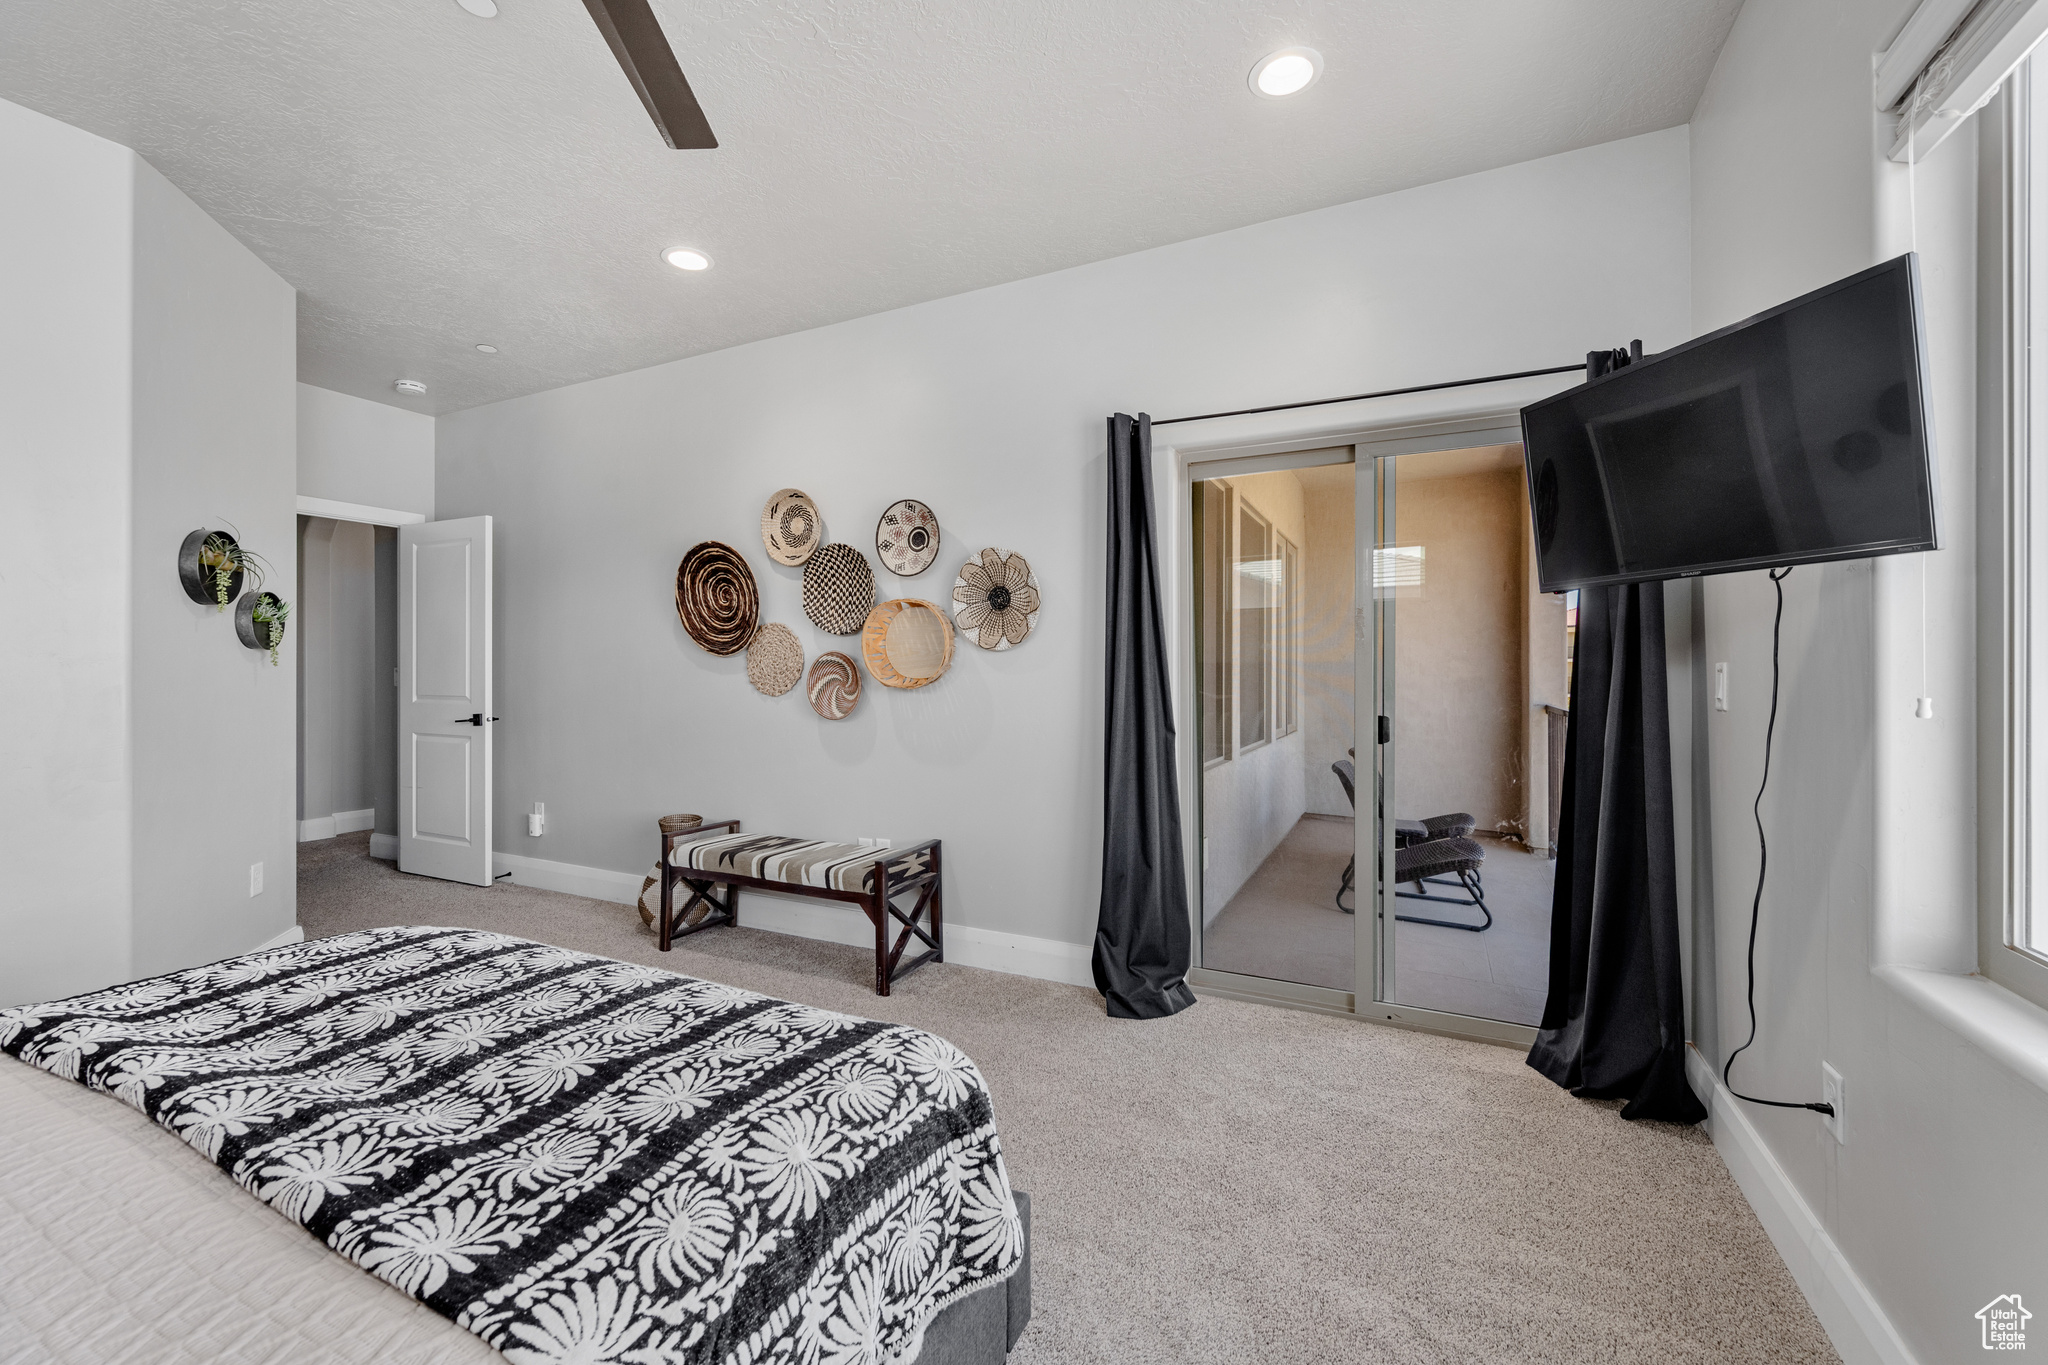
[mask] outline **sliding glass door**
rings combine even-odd
[[[1544,1004],[1559,727],[1566,702],[1567,604],[1536,592],[1518,445],[1355,455],[1350,446],[1193,465],[1189,485],[1196,839],[1197,984],[1276,1002],[1505,1038],[1524,1038]]]
[[[1546,992],[1553,855],[1551,830],[1562,753],[1550,740],[1567,698],[1568,616],[1563,598],[1537,592],[1520,446],[1496,446],[1397,455],[1374,461],[1371,641],[1367,670],[1374,699],[1374,795],[1375,1003],[1400,1010],[1526,1026],[1539,1022]]]
[[[1193,480],[1195,670],[1198,679],[1199,837],[1200,964],[1275,991],[1306,991],[1310,1000],[1348,1002],[1356,983],[1355,816],[1352,793],[1355,549],[1353,471],[1348,449],[1305,453],[1306,465]]]

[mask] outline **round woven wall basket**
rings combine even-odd
[[[821,546],[804,565],[802,584],[802,606],[808,618],[820,629],[830,634],[851,635],[859,633],[876,601],[874,578],[868,562],[858,549],[841,541]]]
[[[965,562],[957,576],[953,595],[955,624],[981,648],[996,651],[1007,650],[1024,640],[1037,625],[1041,609],[1041,597],[1036,576],[1023,556],[994,548],[983,548],[976,557]]]
[[[821,542],[823,531],[821,516],[814,502],[800,490],[787,487],[774,494],[765,505],[761,520],[761,533],[767,552],[776,563],[798,567],[808,561]]]
[[[863,659],[871,675],[885,686],[900,689],[917,689],[939,679],[950,665],[954,646],[954,629],[943,611],[932,603],[916,599],[898,599],[879,604],[866,620],[862,640]]]
[[[859,669],[848,655],[834,650],[820,655],[810,669],[807,687],[807,696],[812,707],[819,716],[829,720],[842,720],[852,714],[859,700],[861,685]]]
[[[676,585],[676,607],[683,626],[695,642],[713,655],[731,655],[748,646],[758,624],[758,594],[754,577],[742,557],[728,545],[709,540],[691,548],[678,566]]]
[[[877,525],[876,542],[878,555],[885,566],[894,574],[906,577],[921,574],[937,559],[940,546],[940,530],[937,518],[928,506],[914,499],[904,499],[893,504],[884,512]]]
[[[750,683],[762,694],[773,697],[784,695],[798,684],[802,677],[804,660],[802,648],[794,633],[787,627],[778,623],[769,623],[760,627],[747,649],[747,672]]]

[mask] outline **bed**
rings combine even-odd
[[[125,1362],[645,1362],[918,1361],[922,1365],[996,1365],[1029,1317],[1028,1200],[1008,1187],[985,1084],[965,1056],[932,1035],[795,1005],[666,972],[478,931],[408,927],[334,936],[0,1016],[0,1352],[8,1361]]]

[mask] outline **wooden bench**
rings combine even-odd
[[[943,961],[941,842],[936,839],[898,849],[799,840],[782,836],[741,835],[739,820],[726,820],[663,836],[660,885],[659,948],[667,952],[675,938],[720,925],[738,925],[737,898],[741,887],[857,904],[872,921],[875,939],[875,991],[888,997],[893,982],[929,961]],[[926,946],[925,951],[904,962],[905,949],[914,937]],[[709,912],[693,925],[684,923],[700,903]],[[684,904],[676,905],[679,884],[691,892]],[[891,945],[891,924],[901,928]],[[730,833],[710,838],[719,829]],[[907,911],[899,901],[911,900]]]

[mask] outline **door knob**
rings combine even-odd
[[[465,718],[460,718],[454,723],[463,723],[475,725],[480,727],[487,721],[494,721],[501,718],[496,716],[486,717],[479,712]]]

